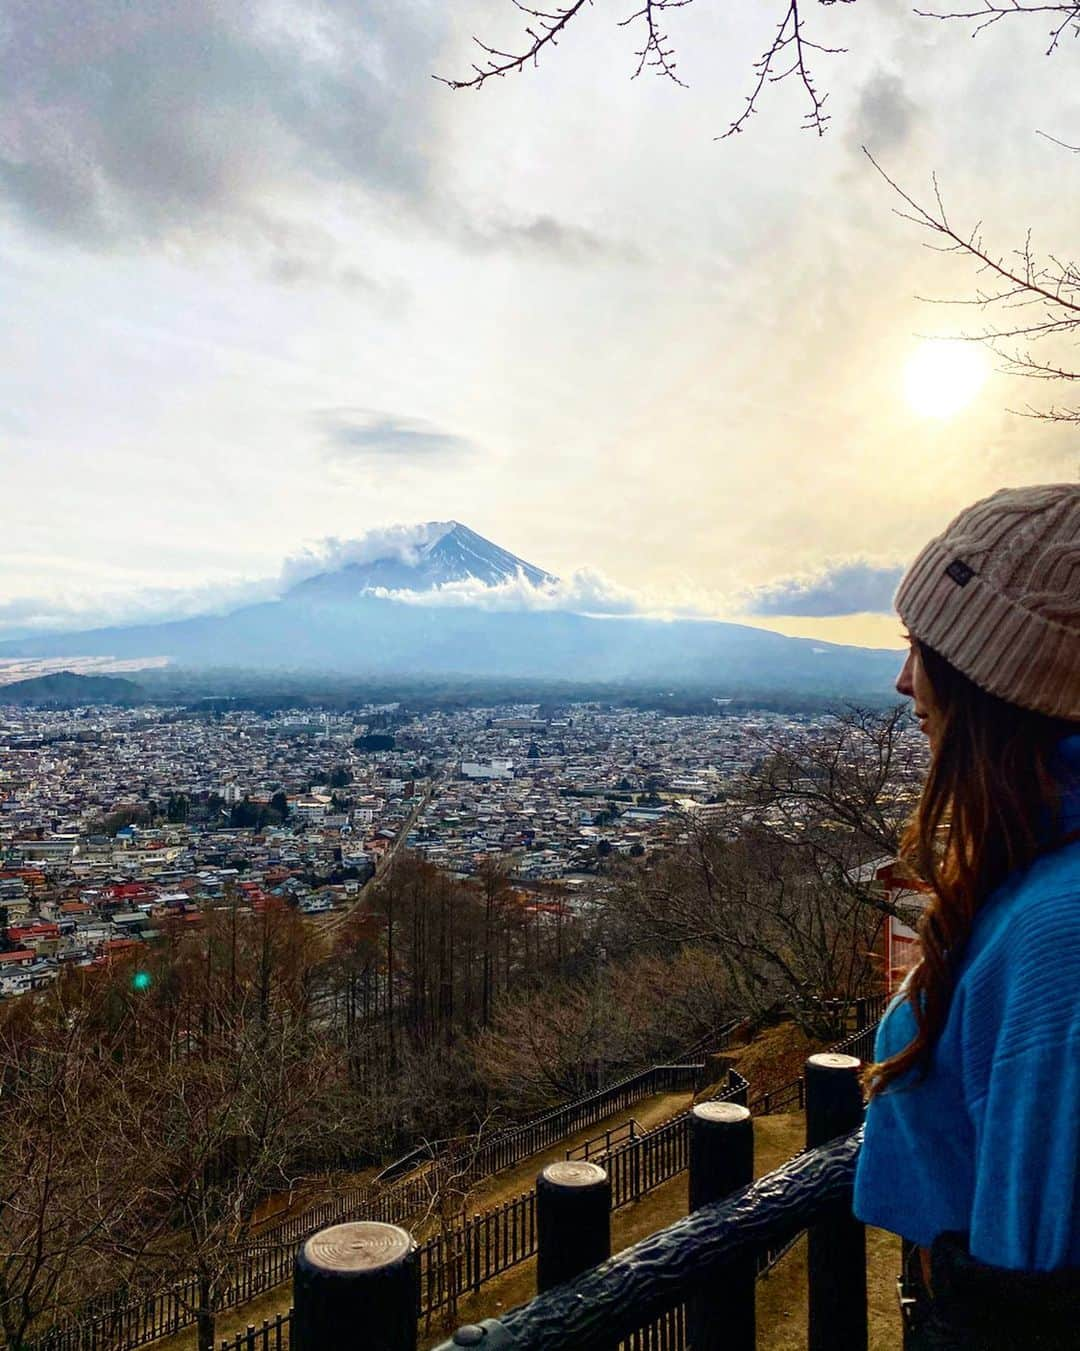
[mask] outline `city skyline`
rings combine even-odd
[[[1004,484],[1074,477],[1076,458],[1068,428],[1009,415],[1040,392],[986,368],[960,408],[927,399],[923,336],[955,333],[969,314],[918,302],[916,294],[968,297],[977,283],[969,266],[928,253],[861,147],[919,199],[929,196],[931,171],[964,229],[979,221],[1003,254],[1035,223],[1042,248],[1068,243],[1069,214],[1061,183],[1079,164],[1049,136],[1070,140],[1064,58],[1049,57],[1030,22],[980,35],[864,1],[816,15],[820,40],[850,50],[814,64],[834,118],[822,140],[800,130],[800,92],[787,84],[770,91],[744,135],[717,141],[741,106],[773,18],[691,5],[667,22],[688,88],[634,73],[634,38],[598,6],[535,69],[475,92],[454,92],[430,77],[468,73],[472,34],[511,43],[521,19],[504,0],[442,6],[257,5],[229,18],[202,1],[139,8],[49,0],[9,22],[0,115],[0,266],[6,299],[1,427],[8,517],[0,637],[29,627],[145,618],[218,605],[280,579],[287,562],[392,525],[454,518],[565,579],[581,576],[647,613],[674,609],[872,647],[898,644],[889,580],[965,503]]]

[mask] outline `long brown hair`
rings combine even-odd
[[[1013,871],[1025,867],[1050,845],[1059,828],[1061,789],[1054,765],[1055,750],[1063,737],[1080,729],[1077,725],[1021,708],[984,691],[923,643],[917,645],[939,714],[939,738],[919,802],[901,842],[901,858],[932,892],[918,926],[922,958],[909,976],[905,993],[917,1023],[917,1036],[897,1054],[865,1071],[865,1084],[873,1095],[909,1070],[928,1071],[930,1055],[946,1021],[957,963],[969,938],[977,912],[996,887]]]

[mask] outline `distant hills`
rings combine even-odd
[[[0,686],[0,705],[70,707],[97,705],[119,705],[140,703],[146,694],[136,682],[124,678],[105,676],[87,676],[68,671],[62,671],[47,675],[22,680]]]
[[[434,593],[451,583],[477,583],[482,588],[521,578],[539,589],[556,583],[552,575],[452,521],[418,528],[419,547],[390,550],[383,556],[330,569],[298,583],[276,600],[244,606],[225,615],[49,635],[0,643],[0,656],[56,658],[107,656],[124,659],[163,657],[182,667],[336,672],[370,677],[405,676],[516,678],[609,682],[648,682],[684,686],[776,690],[840,697],[885,694],[891,690],[898,660],[895,653],[792,638],[749,626],[715,621],[592,616],[545,608],[490,609],[477,604],[418,603],[386,596],[386,592]]]

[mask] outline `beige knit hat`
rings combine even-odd
[[[983,689],[1011,703],[1065,719],[1080,721],[1080,484],[1051,484],[1002,490],[964,510],[920,554],[902,580],[895,599],[896,608],[912,636],[920,639]]]

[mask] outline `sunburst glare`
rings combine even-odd
[[[926,417],[949,418],[970,404],[980,391],[989,373],[989,365],[984,349],[976,343],[957,339],[935,339],[922,342],[909,359],[904,369],[904,389],[907,402],[916,413]]]

